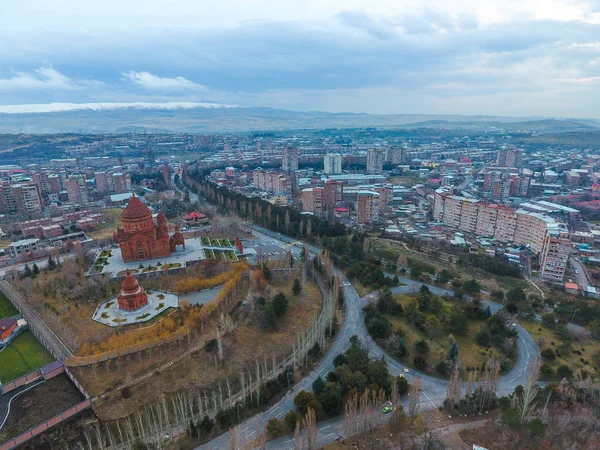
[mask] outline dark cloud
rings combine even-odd
[[[122,73],[143,72],[165,79],[184,79],[215,92],[254,94],[277,91],[288,92],[365,89],[385,86],[435,96],[486,95],[495,92],[522,92],[545,88],[537,79],[550,77],[549,69],[589,77],[598,76],[598,48],[587,44],[600,40],[600,26],[579,22],[525,21],[482,27],[472,15],[462,15],[454,20],[428,9],[423,14],[377,19],[366,14],[346,11],[337,15],[337,27],[328,28],[275,21],[246,22],[232,28],[212,30],[171,28],[146,30],[143,34],[134,31],[100,35],[56,34],[45,39],[21,36],[2,36],[4,44],[0,49],[0,79],[9,79],[17,72],[31,72],[40,67],[51,66],[69,78],[98,80],[106,84],[88,91],[19,93],[15,94],[0,93],[0,103],[23,101],[72,101],[111,98],[164,98],[165,94],[134,83],[123,77]],[[544,73],[537,73],[536,61],[544,59]],[[170,97],[191,95],[187,91],[169,93]],[[516,72],[510,70],[516,65],[522,69]],[[203,98],[212,94],[195,93]]]

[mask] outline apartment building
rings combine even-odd
[[[85,175],[70,175],[65,184],[68,196],[69,202],[77,204],[85,204],[89,203],[89,197]]]
[[[16,183],[12,184],[6,180],[0,183],[0,212],[5,213],[18,213],[23,214],[40,212],[44,209],[39,186],[33,183]]]
[[[313,188],[307,188],[302,190],[302,211],[311,213],[315,215],[321,215],[323,212],[323,199],[324,189],[319,187]]]
[[[519,149],[511,148],[509,149],[502,149],[498,151],[496,165],[500,167],[513,167],[517,168],[522,165],[523,155],[523,151]]]
[[[388,207],[393,201],[393,185],[385,185],[381,186],[374,186],[373,191],[379,193],[379,209],[380,213],[386,211]]]
[[[341,204],[343,196],[343,182],[334,180],[326,180],[323,191],[323,206],[326,211],[331,211],[335,208]]]
[[[387,149],[386,153],[386,157],[385,161],[395,165],[401,164],[405,161],[405,157],[406,153],[405,149],[401,147],[392,147]]]
[[[517,209],[515,213],[517,217],[513,242],[518,245],[530,245],[531,249],[534,253],[539,253],[542,251],[548,227],[552,227],[557,223],[554,219],[542,214],[526,211],[522,209]]]
[[[324,156],[324,174],[329,175],[342,174],[342,154],[337,154],[329,153]]]
[[[282,170],[286,172],[293,172],[298,170],[298,149],[294,147],[288,146],[283,149],[282,158]]]
[[[505,179],[503,180],[495,180],[492,185],[492,200],[502,200],[507,199],[510,195],[512,180],[510,179]]]
[[[379,217],[379,193],[372,191],[359,191],[357,194],[357,209],[358,223],[365,224],[370,224],[378,221]]]
[[[253,186],[257,189],[270,193],[289,192],[289,184],[286,176],[276,171],[266,171],[263,169],[258,169],[253,172]]]
[[[560,282],[563,280],[571,250],[571,242],[568,237],[568,234],[561,230],[553,228],[548,230],[545,238],[543,248],[540,257],[540,276],[545,279],[552,281]]]
[[[381,174],[383,170],[384,158],[384,149],[372,149],[367,151],[367,174]]]
[[[112,176],[114,188],[115,193],[120,194],[132,192],[132,187],[131,180],[129,174],[125,173],[119,173],[113,173]]]

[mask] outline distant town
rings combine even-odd
[[[573,436],[592,443],[599,427],[595,417],[600,369],[600,155],[595,147],[572,146],[572,135],[530,128],[525,129],[485,125],[407,129],[365,128],[205,134],[165,133],[0,135],[0,443],[2,450],[24,445],[34,448],[313,449],[339,444],[346,448],[443,448],[452,439],[432,432],[438,429],[477,448],[495,448],[490,436],[519,436],[524,448],[572,448]],[[564,417],[575,402],[584,430]],[[546,438],[560,444],[545,447]]]

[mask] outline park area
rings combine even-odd
[[[369,333],[385,347],[389,353],[410,367],[446,378],[450,375],[451,362],[459,359],[462,368],[468,372],[482,369],[490,357],[499,359],[502,371],[506,372],[513,366],[517,356],[516,333],[498,315],[492,316],[490,311],[480,308],[480,304],[448,299],[434,295],[425,288],[415,295],[393,295],[385,290],[377,301],[366,308],[365,322]]]
[[[51,355],[35,337],[31,331],[28,330],[22,333],[3,350],[0,353],[0,382],[4,384],[40,368],[54,360]]]

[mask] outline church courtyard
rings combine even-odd
[[[211,239],[203,237],[185,238],[186,249],[178,247],[170,256],[141,261],[124,262],[122,256],[120,247],[115,247],[99,251],[95,255],[94,261],[87,274],[105,274],[115,277],[123,276],[128,268],[133,273],[144,273],[186,267],[187,263],[207,259],[224,260],[230,262],[237,262],[237,248],[227,239]]]
[[[148,298],[148,303],[144,306],[134,311],[127,311],[120,309],[117,296],[99,304],[93,316],[94,321],[113,327],[146,322],[156,317],[171,308],[179,308],[179,300],[176,294],[156,290],[146,291]]]

